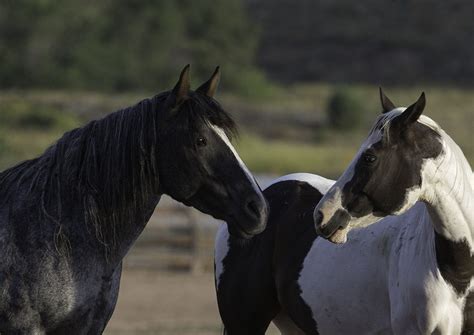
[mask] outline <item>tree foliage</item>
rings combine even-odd
[[[256,27],[249,22],[241,1],[237,0],[220,1],[202,0],[158,0],[154,1],[122,0],[85,1],[77,0],[6,0],[0,2],[0,87],[30,87],[117,90],[144,89],[154,90],[167,88],[174,81],[181,67],[188,63],[193,63],[193,75],[200,80],[208,76],[216,65],[221,65],[225,73],[224,79],[229,88],[239,88],[238,76],[255,73],[253,66],[257,40]]]
[[[333,128],[343,130],[355,129],[359,127],[363,118],[363,103],[354,92],[347,88],[338,88],[333,94],[328,101],[327,114],[329,125]]]

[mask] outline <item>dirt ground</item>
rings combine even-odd
[[[222,327],[217,308],[212,273],[206,273],[197,275],[186,273],[178,273],[130,268],[125,268],[122,277],[119,299],[115,312],[105,332],[106,335],[147,335],[151,334],[166,335],[210,335],[221,334]],[[267,334],[279,334],[273,330],[268,330]]]

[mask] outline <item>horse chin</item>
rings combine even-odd
[[[347,242],[347,239],[348,229],[346,228],[342,229],[340,229],[338,230],[328,238],[329,241],[335,244],[342,244]]]
[[[248,233],[236,225],[234,224],[229,224],[228,222],[228,229],[231,236],[238,239],[247,240],[251,239],[254,235]]]
[[[267,217],[266,212],[261,219],[255,220],[255,218],[245,216],[229,215],[225,220],[228,225],[229,233],[233,236],[237,238],[244,239],[250,239],[255,236],[261,234],[266,228],[267,224]],[[241,223],[243,222],[247,223],[244,225]]]
[[[235,218],[231,217],[229,217],[224,220],[227,222],[228,230],[231,236],[238,239],[248,240],[259,233],[258,231],[248,231],[242,227],[239,223],[239,220],[235,220]]]

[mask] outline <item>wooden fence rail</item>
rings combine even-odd
[[[174,271],[188,271],[192,272],[213,271],[213,251],[215,234],[220,222],[207,215],[201,213],[194,209],[178,203],[167,197],[163,197],[160,203],[145,229],[124,261],[124,266]]]

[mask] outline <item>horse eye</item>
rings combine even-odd
[[[206,146],[207,144],[207,140],[205,138],[201,137],[198,137],[196,143],[197,141],[197,145],[203,147],[201,146]]]
[[[374,155],[370,154],[364,154],[363,159],[365,163],[370,163],[368,164],[374,163],[377,159],[378,158]]]

